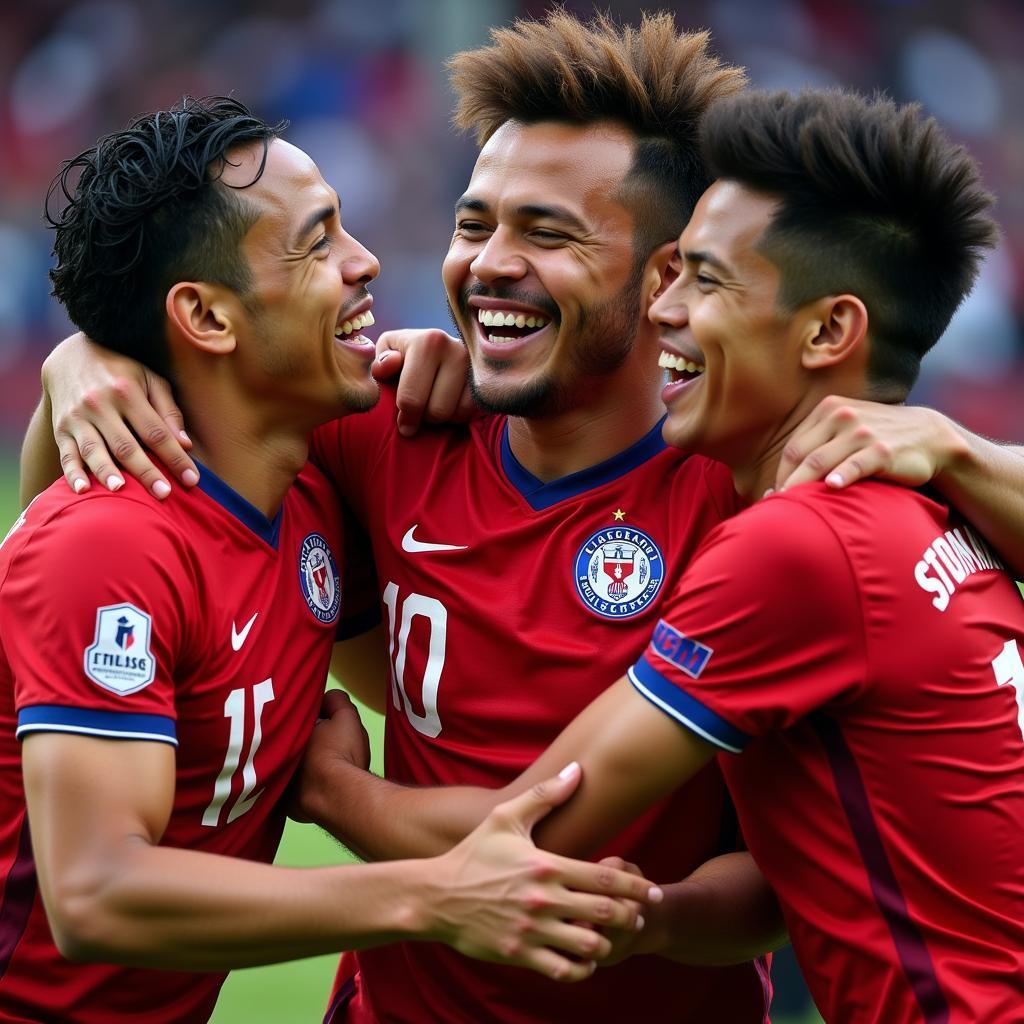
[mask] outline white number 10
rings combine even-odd
[[[1001,652],[991,663],[998,686],[1009,685],[1014,689],[1016,701],[1018,708],[1018,723],[1024,740],[1024,665],[1016,640],[1010,640],[1005,643]]]

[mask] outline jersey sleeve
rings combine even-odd
[[[714,530],[667,601],[647,649],[629,671],[631,682],[643,696],[702,738],[729,752],[740,752],[752,738],[789,727],[815,710],[856,698],[866,685],[864,628],[857,587],[840,540],[818,513],[783,495],[762,502]]]
[[[107,498],[76,502],[34,529],[14,559],[0,593],[0,631],[13,678],[18,738],[38,731],[78,733],[109,738],[152,740],[176,745],[174,667],[185,640],[188,609],[196,607],[184,549],[169,522],[137,502]]]

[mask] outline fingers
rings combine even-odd
[[[813,481],[824,480],[831,487],[842,487],[882,471],[888,466],[889,451],[880,441],[864,447],[864,440],[853,434],[844,434],[832,438],[807,451],[799,461],[791,460],[791,468],[784,477],[781,465],[776,484],[776,489],[782,489]]]
[[[403,332],[404,361],[396,393],[396,404],[398,408],[398,431],[404,436],[411,436],[417,431],[423,421],[444,422],[450,418],[457,404],[464,385],[468,364],[463,347],[448,335],[439,330]]]
[[[86,466],[100,482],[110,490],[116,490],[123,486],[124,479],[116,468],[102,435],[91,423],[75,419],[65,426],[55,427],[54,431],[64,477],[76,494],[88,488],[89,484],[85,471]]]
[[[544,947],[530,947],[518,958],[507,961],[532,970],[556,981],[568,983],[582,981],[591,976],[597,965],[592,961],[574,961],[551,949]]]
[[[499,805],[490,813],[493,820],[527,836],[535,824],[555,807],[566,801],[580,784],[581,772],[578,762],[571,762],[556,776],[536,784],[518,796]]]
[[[614,897],[641,903],[659,903],[663,898],[663,892],[658,886],[641,875],[634,865],[628,865],[625,871],[604,863],[596,864],[553,855],[547,855],[551,862],[545,869],[557,873],[559,881],[565,886],[582,894],[592,894],[596,897]],[[606,922],[579,914],[580,919],[600,924]],[[605,913],[603,908],[594,912]]]
[[[348,708],[354,708],[354,704],[345,692],[339,689],[330,689],[325,692],[322,701],[320,714],[322,718],[331,718],[335,714]]]

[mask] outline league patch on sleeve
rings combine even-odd
[[[711,648],[685,636],[663,620],[659,620],[654,630],[651,642],[651,650],[664,660],[672,664],[692,678],[699,678],[714,651]]]
[[[130,603],[98,608],[94,641],[84,652],[84,669],[87,676],[98,685],[120,695],[128,695],[144,688],[155,680],[155,661],[151,652],[151,632],[152,622],[151,617]]]

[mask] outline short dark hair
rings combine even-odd
[[[492,45],[457,54],[448,63],[458,100],[454,121],[458,128],[473,132],[481,146],[507,120],[528,124],[549,120],[583,125],[609,121],[619,122],[638,137],[634,159],[617,198],[635,216],[635,253],[642,263],[658,244],[677,237],[710,180],[699,151],[697,128],[700,117],[714,100],[738,91],[746,83],[743,69],[727,66],[708,51],[709,33],[679,33],[671,14],[644,15],[639,25],[619,27],[605,14],[587,24],[558,8],[540,20],[519,19],[513,26],[491,30]]]
[[[977,164],[963,147],[950,142],[934,119],[923,117],[917,105],[898,106],[880,94],[870,98],[840,90],[808,90],[799,94],[750,92],[717,103],[704,118],[701,131],[704,153],[713,174],[778,198],[780,204],[758,247],[781,271],[780,304],[789,312],[821,296],[846,292],[857,295],[868,309],[871,344],[870,383],[882,393],[904,395],[915,382],[923,355],[935,344],[976,279],[983,250],[993,246],[999,234],[989,211],[995,200],[983,185]]]
[[[50,272],[54,295],[65,307],[72,321],[98,343],[133,357],[166,376],[171,370],[164,328],[166,293],[179,280],[195,280],[221,284],[244,296],[250,284],[250,271],[238,245],[257,217],[255,210],[221,180],[231,148],[262,141],[264,156],[253,182],[262,175],[269,141],[278,136],[287,124],[268,125],[231,97],[186,97],[173,109],[145,114],[64,164],[49,187],[44,217],[55,232],[56,265]],[[56,214],[50,211],[57,194],[67,202]]]

